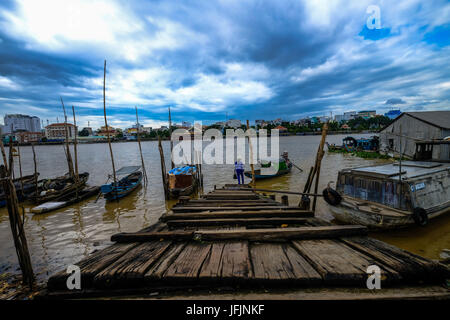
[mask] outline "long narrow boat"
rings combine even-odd
[[[99,193],[100,187],[96,186],[92,187],[87,187],[82,190],[77,192],[75,191],[69,194],[64,195],[58,198],[53,201],[46,202],[31,209],[31,212],[35,214],[41,214],[63,208],[82,201],[87,199]]]
[[[326,188],[323,193],[333,215],[338,220],[344,222],[364,225],[374,229],[389,229],[409,226],[415,224],[426,225],[428,220],[446,213],[450,212],[450,163],[424,162],[407,161],[402,163],[401,170],[398,163],[375,166],[341,170],[338,175],[337,190]]]
[[[52,179],[46,179],[38,181],[38,195],[35,194],[30,196],[30,198],[34,203],[39,204],[50,201],[52,201],[58,198],[76,191],[81,191],[84,187],[89,177],[89,173],[87,172],[79,174],[79,181],[77,182],[71,177],[67,173],[65,176],[59,177]]]
[[[280,159],[281,160],[277,163],[267,162],[269,163],[262,163],[260,169],[256,169],[254,170],[255,174],[255,179],[258,180],[272,178],[284,175],[290,173],[292,169],[292,163],[289,162],[288,164]],[[245,170],[244,175],[250,178],[252,178],[252,172],[250,171],[246,171]]]
[[[34,182],[35,178],[39,175],[39,173],[31,175],[25,176],[21,178],[14,179],[13,182],[15,186],[17,197],[19,201],[23,201],[27,199],[27,197],[35,191],[35,186]],[[3,188],[0,184],[0,208],[6,206],[6,200],[5,195],[3,189]]]
[[[141,167],[139,166],[127,166],[120,169],[116,171],[116,176],[125,176],[115,183],[106,184],[102,185],[100,190],[103,194],[105,199],[110,201],[113,200],[117,200],[126,196],[135,190],[141,185],[143,176],[142,172],[140,171]]]
[[[198,188],[197,167],[190,165],[186,166],[173,168],[168,173],[168,181],[169,197],[175,199],[181,196],[185,196],[190,195]]]

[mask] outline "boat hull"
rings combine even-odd
[[[287,168],[289,169],[279,170],[276,174],[270,175],[266,175],[256,174],[255,172],[255,180],[259,180],[273,178],[277,177],[290,173],[291,169],[292,168]],[[248,171],[244,172],[244,175],[248,177],[248,178],[252,178],[252,173],[251,171]]]
[[[106,193],[103,193],[104,197],[107,201],[118,200],[128,195],[134,191],[141,185],[143,176],[142,172],[138,172],[138,177],[136,181],[124,187],[115,188],[111,185],[110,191]],[[124,178],[125,179],[126,179],[133,175],[137,175],[134,173]],[[104,187],[103,185],[102,188]]]
[[[333,216],[337,220],[344,223],[363,225],[373,230],[385,230],[403,228],[414,225],[416,224],[410,212],[404,212],[404,214],[383,214],[379,212],[371,212],[369,207],[365,210],[361,209],[354,205],[342,200],[341,204],[334,206],[328,205]],[[444,208],[427,214],[429,219],[431,219],[446,213],[450,212],[450,208]]]

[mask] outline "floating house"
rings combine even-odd
[[[404,158],[423,161],[427,160],[438,161],[450,161],[450,142],[446,137],[450,136],[450,111],[429,111],[427,112],[406,112],[402,114],[380,132],[380,152],[398,157],[401,153]]]

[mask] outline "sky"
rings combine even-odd
[[[103,123],[103,64],[107,61],[106,88],[106,102],[109,125],[125,128],[135,122],[135,106],[138,106],[141,125],[158,127],[167,123],[169,105],[173,121],[201,121],[205,124],[231,119],[249,120],[278,118],[294,120],[308,116],[336,115],[347,111],[376,110],[380,114],[397,107],[404,111],[450,110],[450,1],[364,1],[310,1],[256,1],[248,0],[201,1],[39,0],[1,0],[0,8],[0,124],[5,114],[19,113],[37,116],[51,123],[63,119],[60,96],[68,109],[75,106],[78,126],[100,127]]]

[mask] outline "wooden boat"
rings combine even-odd
[[[58,198],[76,191],[77,190],[81,191],[84,187],[89,177],[89,173],[86,172],[79,174],[79,181],[75,182],[73,178],[68,174],[64,176],[51,179],[46,179],[38,181],[38,195],[34,194],[29,197],[34,203],[39,204],[50,201],[52,201]]]
[[[116,171],[116,176],[124,176],[116,183],[106,184],[102,185],[100,189],[104,196],[105,200],[117,200],[126,196],[135,190],[141,185],[143,176],[142,172],[140,170],[141,166],[127,166],[120,169]]]
[[[403,227],[415,224],[426,225],[429,220],[450,211],[450,163],[424,162],[407,161],[401,163],[401,173],[399,163],[351,169],[345,169],[339,172],[336,191],[328,188],[324,190],[325,199],[330,205],[331,212],[336,219],[348,223],[360,224],[375,229],[387,229]]]
[[[35,184],[34,182],[35,178],[40,174],[38,173],[35,175],[36,174],[25,176],[21,178],[14,179],[13,182],[15,186],[17,197],[19,201],[23,201],[27,199],[27,197],[35,191]],[[0,183],[0,208],[6,206],[6,200],[2,185]]]
[[[170,197],[175,199],[181,196],[187,196],[191,194],[196,191],[198,185],[197,168],[192,165],[189,165],[181,167],[176,167],[170,170],[167,175],[168,187]]]
[[[281,160],[277,163],[269,162],[262,163],[260,169],[256,169],[254,170],[255,174],[255,179],[258,180],[272,178],[287,174],[291,171],[292,167],[292,163],[288,162],[287,166],[285,161],[280,159]],[[246,171],[245,170],[244,175],[250,178],[252,178],[252,172],[250,171]]]
[[[373,136],[369,139],[364,138],[356,139],[350,136],[348,136],[343,139],[343,142],[341,146],[333,144],[326,143],[328,150],[332,152],[335,151],[344,151],[348,152],[361,151],[373,151],[375,152],[379,150],[379,136]]]
[[[82,190],[77,192],[75,191],[69,194],[64,195],[58,198],[53,201],[46,202],[37,206],[32,208],[31,212],[35,214],[41,214],[60,209],[82,201],[99,193],[100,187],[96,186],[92,187],[87,187]]]

